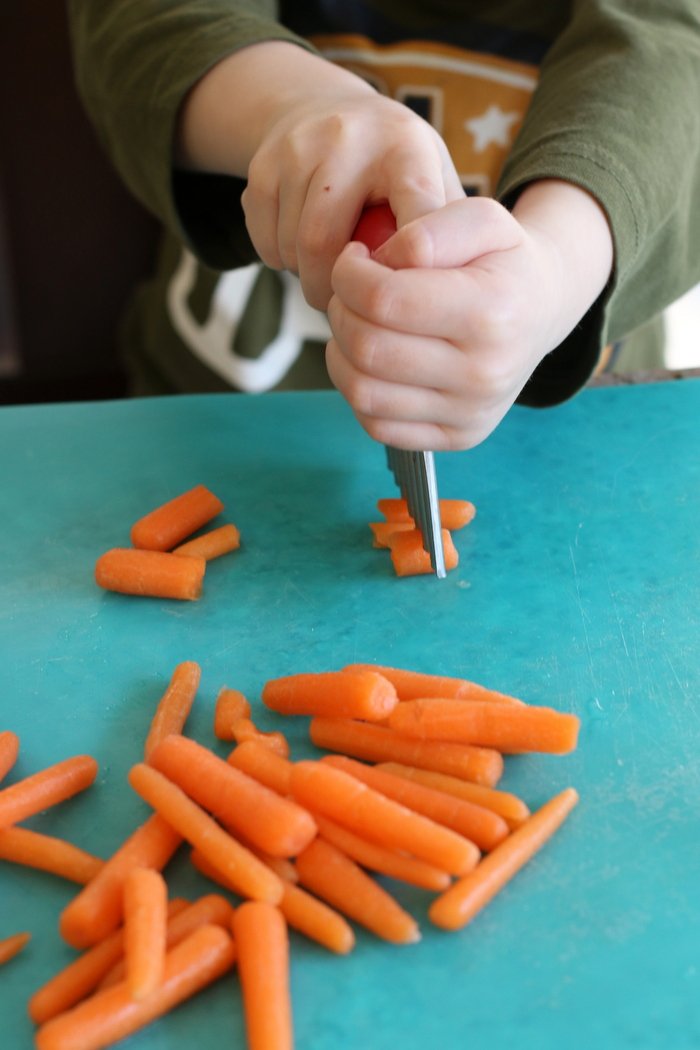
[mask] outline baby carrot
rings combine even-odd
[[[323,757],[323,761],[354,776],[389,798],[430,819],[449,828],[472,841],[483,851],[489,851],[507,836],[510,828],[501,817],[486,808],[391,774],[387,772],[340,755]]]
[[[433,901],[429,909],[429,917],[436,925],[449,930],[456,930],[466,925],[527,862],[555,832],[578,802],[578,795],[574,788],[567,788],[546,803],[506,839],[491,853],[482,860],[475,870],[457,881],[444,893]]]
[[[402,702],[389,718],[389,728],[400,734],[421,739],[432,739],[495,748],[503,753],[540,752],[563,754],[573,751],[576,747],[580,721],[577,716],[549,708],[530,705],[512,705],[473,701],[466,704],[460,700],[427,698]]]
[[[440,519],[442,527],[452,531],[457,530],[470,523],[476,513],[476,508],[470,501],[464,500],[441,498],[439,502]],[[392,523],[413,521],[408,509],[407,500],[400,498],[387,498],[378,500],[377,506],[388,522]]]
[[[446,774],[391,762],[379,764],[376,768],[471,802],[488,809],[501,816],[511,828],[520,824],[530,816],[530,810],[523,800],[511,793],[481,785]]]
[[[207,561],[212,560],[240,548],[240,532],[234,524],[227,524],[206,532],[197,537],[175,547],[172,552],[179,555],[183,555],[203,557]]]
[[[98,772],[98,763],[89,755],[77,755],[45,768],[5,788],[0,791],[0,829],[19,822],[75,795],[92,784]]]
[[[414,943],[420,939],[420,933],[415,919],[403,909],[399,903],[358,865],[341,851],[321,838],[317,838],[299,856],[296,861],[301,884],[343,914],[369,929],[379,937],[397,944]]]
[[[243,847],[200,807],[186,795],[184,791],[155,769],[141,763],[132,767],[128,775],[129,784],[147,802],[184,838],[215,864],[231,881],[241,895],[278,902],[282,893],[281,879],[248,850]],[[159,746],[164,747],[168,742],[179,738],[171,737]]]
[[[172,736],[162,741],[151,756],[151,764],[199,805],[225,822],[235,835],[238,831],[255,846],[275,856],[293,856],[307,845],[316,833],[315,823],[307,811],[292,800],[283,797],[234,767],[202,745],[184,737]]]
[[[391,850],[376,842],[371,841],[356,834],[338,823],[316,813],[314,816],[319,828],[319,833],[324,840],[334,846],[363,867],[373,871],[428,890],[441,891],[447,888],[451,881],[448,873],[414,857]]]
[[[224,509],[223,502],[203,485],[198,485],[153,510],[137,521],[131,528],[131,541],[134,547],[157,551],[170,551],[197,530],[204,526]]]
[[[0,940],[0,965],[4,965],[21,952],[31,938],[30,932],[20,932]]]
[[[181,733],[193,704],[201,678],[201,666],[194,661],[186,661],[177,665],[169,683],[158,704],[147,735],[145,745],[145,758],[147,762],[156,745],[169,734]]]
[[[264,685],[262,696],[263,703],[269,708],[281,714],[316,715],[338,718],[357,718],[374,721],[386,718],[397,702],[396,691],[390,683],[375,671],[330,671],[315,673],[301,673],[270,680]]]
[[[291,776],[291,793],[298,801],[323,815],[327,816],[360,835],[391,848],[406,852],[452,874],[461,874],[472,869],[479,858],[479,851],[471,841],[392,800],[343,771],[317,761],[300,761],[293,765]]]
[[[181,842],[181,836],[161,817],[154,814],[130,834],[116,851],[105,862],[101,870],[68,904],[62,911],[59,924],[61,936],[75,948],[86,948],[105,937],[118,927],[123,915],[123,884],[129,871],[137,867],[164,868]]]
[[[36,1050],[100,1050],[139,1030],[152,1021],[160,1017],[231,969],[235,959],[235,947],[229,934],[219,926],[206,925],[198,929],[167,954],[163,983],[145,1000],[133,1000],[126,981],[101,991],[43,1025],[36,1034]]]
[[[233,724],[242,718],[249,718],[251,714],[251,707],[249,702],[242,692],[224,686],[218,693],[215,704],[214,721],[214,733],[218,739],[227,741],[235,739],[233,732]]]
[[[387,521],[379,522],[372,522],[368,523],[374,537],[373,546],[377,548],[386,548],[390,546],[390,540],[395,532],[410,531],[415,528],[415,524],[412,519],[404,522]]]
[[[123,952],[123,927],[101,940],[53,976],[34,992],[29,1001],[28,1014],[35,1024],[40,1025],[68,1010],[91,993],[110,970],[121,959]]]
[[[233,724],[233,737],[237,743],[243,743],[253,741],[265,746],[284,759],[289,756],[289,743],[280,731],[262,732],[250,718],[241,718]]]
[[[298,877],[292,861],[286,858],[277,858],[256,849],[247,842],[240,842],[269,867],[284,881],[297,881]],[[193,849],[190,854],[190,859],[194,867],[207,878],[223,886],[231,891],[236,892],[235,888],[225,878],[200,851]]]
[[[165,966],[167,911],[167,886],[162,875],[154,869],[136,868],[129,872],[124,882],[124,953],[127,983],[131,996],[137,1000],[142,1000],[151,995],[161,982]]]
[[[503,773],[503,758],[497,750],[437,741],[425,741],[401,736],[390,729],[354,720],[318,718],[312,718],[310,725],[311,740],[317,747],[339,752],[372,762],[393,761],[446,773],[492,787],[497,783]]]
[[[289,948],[287,927],[284,917],[278,908],[266,902],[248,901],[238,907],[233,915],[232,928],[236,945],[237,966],[242,988],[248,1050],[291,1050],[294,1044],[289,972]]]
[[[289,794],[292,763],[280,755],[275,753],[255,739],[238,745],[227,758],[227,762],[283,796]]]
[[[18,755],[19,747],[19,737],[12,730],[5,730],[0,733],[0,782],[15,764]]]
[[[463,678],[444,676],[412,670],[381,665],[356,663],[347,665],[344,669],[349,670],[357,669],[374,670],[390,680],[394,686],[400,701],[432,697],[450,698],[512,703],[523,703],[519,699],[496,691],[484,686]]]
[[[418,528],[411,530],[392,533],[389,539],[389,546],[392,563],[397,576],[403,577],[431,573],[432,569],[429,553],[423,548],[423,536]],[[447,529],[441,528],[445,567],[448,571],[456,568],[459,562],[459,557],[450,533]]]
[[[114,548],[100,555],[95,566],[95,579],[98,585],[104,589],[124,594],[148,597],[184,600],[197,600],[201,595],[206,563],[202,557],[183,557],[166,552],[127,548]]]
[[[83,885],[89,881],[100,871],[104,864],[102,860],[62,839],[47,835],[22,827],[10,827],[0,831],[0,859],[44,871]]]

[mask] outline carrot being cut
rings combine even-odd
[[[299,761],[293,765],[291,776],[291,793],[300,803],[334,820],[360,835],[387,847],[406,852],[452,874],[461,874],[472,869],[479,859],[479,851],[473,842],[386,797],[348,773],[319,761]]]
[[[185,661],[178,664],[173,672],[169,683],[158,704],[147,735],[144,749],[146,762],[159,742],[167,736],[174,733],[181,733],[194,702],[201,679],[201,667],[196,661]]]
[[[251,705],[243,693],[235,689],[224,687],[218,693],[215,704],[214,719],[214,733],[218,739],[226,741],[234,740],[233,725],[242,718],[251,718]]]
[[[1,939],[0,940],[0,965],[3,965],[19,954],[31,939],[31,934],[28,932],[20,932]]]
[[[41,870],[71,881],[84,885],[97,875],[105,863],[101,859],[62,839],[44,834],[20,826],[6,828],[0,832],[0,859],[24,866]]]
[[[98,764],[90,755],[76,755],[45,768],[11,785],[0,790],[0,829],[8,827],[74,796],[92,784],[98,772]]]
[[[197,600],[201,595],[206,566],[206,560],[196,557],[183,557],[166,552],[127,548],[113,548],[100,555],[95,566],[95,581],[103,589],[129,595],[180,600]]]
[[[356,777],[385,796],[473,841],[483,851],[491,850],[509,834],[509,827],[503,819],[492,811],[481,806],[391,774],[374,766],[369,766],[347,757],[339,756],[325,756],[323,761]]]
[[[442,772],[491,787],[495,786],[503,773],[503,756],[496,750],[438,741],[419,740],[401,736],[388,728],[358,721],[315,717],[310,721],[310,738],[317,747],[342,753],[371,762],[395,761],[404,764]]]
[[[179,555],[203,557],[205,561],[209,561],[240,548],[240,532],[234,524],[227,524],[204,533],[175,547],[172,552]]]
[[[216,816],[235,832],[239,832],[255,846],[275,856],[286,857],[293,856],[306,846],[316,834],[316,826],[308,811],[290,799],[281,796],[234,767],[202,745],[185,737],[171,736],[161,742],[151,755],[151,764],[203,808]]]
[[[124,953],[127,984],[132,997],[137,1000],[147,999],[161,983],[165,966],[167,913],[167,886],[161,872],[147,868],[134,868],[127,876],[124,882]]]
[[[546,803],[496,848],[482,860],[475,870],[457,881],[443,894],[433,901],[429,909],[429,917],[434,924],[448,930],[456,930],[466,925],[533,856],[561,825],[578,801],[578,795],[574,788],[567,788]]]
[[[250,740],[239,744],[230,754],[227,759],[228,763],[280,794],[285,795],[289,794],[292,763],[256,740]]]
[[[476,514],[476,508],[472,502],[465,500],[441,498],[439,502],[440,519],[442,527],[451,531],[458,530],[471,522]],[[402,498],[384,498],[377,501],[377,507],[385,517],[388,523],[412,523],[413,519],[410,514],[406,500]]]
[[[179,787],[154,768],[141,763],[132,767],[128,775],[129,784],[147,802],[184,838],[220,869],[243,896],[277,902],[282,896],[282,883],[278,876],[248,850],[243,847]],[[167,739],[160,747],[165,746]]]
[[[423,739],[439,740],[494,748],[503,753],[544,752],[555,754],[564,754],[575,750],[581,720],[575,715],[540,706],[499,704],[477,701],[466,703],[460,700],[433,698],[404,701],[391,714],[388,721],[390,728],[402,735]]]
[[[398,944],[411,944],[421,939],[417,922],[394,898],[356,863],[337,848],[321,838],[317,838],[296,860],[301,884],[340,912],[368,929],[382,939]]]
[[[449,698],[511,703],[523,703],[519,699],[496,691],[484,686],[463,678],[446,676],[376,664],[353,663],[345,666],[346,670],[363,669],[376,671],[391,681],[395,688],[400,701],[432,697]]]
[[[87,948],[107,936],[117,928],[123,918],[123,886],[127,873],[137,867],[150,867],[160,870],[168,863],[181,842],[181,837],[171,825],[155,813],[132,832],[121,845],[105,862],[101,870],[64,908],[60,916],[59,929],[64,939],[75,948]]]
[[[368,523],[373,535],[373,545],[377,548],[385,548],[389,547],[391,538],[396,532],[415,530],[415,524],[412,519],[402,522],[394,521],[372,522]]]
[[[286,922],[279,908],[264,902],[248,901],[235,910],[232,926],[236,946],[238,971],[242,989],[248,1050],[292,1050],[294,1044],[289,967],[289,942]]]
[[[11,769],[15,764],[19,751],[19,737],[12,730],[5,730],[0,732],[0,782]]]
[[[35,1035],[36,1050],[100,1050],[134,1033],[196,993],[231,969],[235,960],[235,947],[231,936],[219,926],[208,925],[198,929],[168,953],[162,984],[145,1000],[133,1000],[126,982],[104,989],[43,1025]]]
[[[429,553],[424,549],[422,533],[417,529],[391,533],[388,542],[392,562],[396,575],[400,577],[428,574],[433,571]],[[446,528],[441,528],[445,568],[449,571],[457,567],[460,559],[450,533]]]
[[[220,499],[204,486],[200,484],[156,508],[137,521],[131,528],[130,538],[134,547],[155,551],[170,551],[223,511],[224,506]]]
[[[375,671],[328,671],[316,673],[300,673],[269,680],[265,683],[262,693],[263,703],[269,708],[284,715],[316,715],[337,718],[354,718],[375,721],[386,718],[397,703],[396,691],[389,681]]]
[[[530,810],[524,801],[514,794],[502,790],[491,788],[446,774],[391,762],[377,764],[376,768],[476,804],[492,811],[504,819],[510,828],[518,826],[530,816]]]

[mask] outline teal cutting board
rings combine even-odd
[[[459,1050],[479,1046],[495,1050],[689,1050],[700,1043],[700,383],[688,382],[586,391],[565,405],[544,412],[515,408],[493,436],[475,450],[436,457],[441,495],[472,499],[478,510],[473,524],[455,536],[461,565],[446,577],[394,578],[387,552],[373,549],[367,523],[376,518],[376,498],[396,494],[382,454],[335,393],[188,397],[115,403],[6,408],[0,411],[0,481],[3,549],[0,582],[0,725],[21,735],[21,757],[7,782],[71,754],[89,751],[100,763],[99,779],[88,792],[29,823],[106,856],[149,811],[125,782],[129,766],[139,758],[150,717],[176,663],[197,659],[204,676],[187,732],[225,753],[211,733],[214,698],[224,683],[249,694],[262,727],[279,725],[260,705],[259,692],[267,677],[367,660],[468,677],[530,701],[576,712],[583,720],[579,748],[573,755],[508,758],[502,786],[520,793],[533,808],[567,785],[578,788],[582,801],[558,835],[465,930],[451,935],[431,927],[426,915],[430,894],[385,882],[421,922],[422,942],[394,948],[359,930],[355,952],[341,959],[292,934],[292,986],[297,1046],[301,1050]],[[104,549],[128,543],[129,526],[142,513],[200,482],[218,494],[242,534],[242,550],[209,565],[202,599],[195,604],[131,598],[102,592],[93,583],[93,563]],[[0,935],[28,928],[31,945],[0,973],[1,1044],[14,1050],[33,1046],[24,1004],[32,991],[73,956],[57,935],[57,916],[76,888],[47,874],[0,866]],[[245,1047],[239,985],[230,976],[128,1042],[136,1050]],[[173,891],[194,894],[205,887],[184,854],[168,869]],[[296,757],[311,755],[306,719],[284,722]]]

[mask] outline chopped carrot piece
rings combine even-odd
[[[467,801],[471,801],[500,815],[511,828],[518,826],[530,816],[530,810],[524,801],[512,793],[488,787],[442,773],[391,762],[378,764],[377,768]]]
[[[151,764],[203,808],[223,820],[235,833],[239,832],[255,846],[275,856],[292,857],[306,846],[316,834],[316,826],[308,811],[290,799],[284,798],[234,767],[195,741],[182,737],[173,736],[164,740],[151,755]]]
[[[98,771],[98,764],[90,755],[77,755],[47,767],[7,787],[0,790],[0,829],[12,825],[70,798],[89,787],[94,781]]]
[[[203,557],[207,562],[240,548],[240,532],[234,524],[227,524],[209,531],[174,548],[172,554]]]
[[[20,932],[0,940],[0,965],[4,965],[19,954],[30,940],[32,935],[28,932]]]
[[[289,942],[286,922],[279,908],[265,902],[247,901],[235,910],[232,923],[237,952],[237,966],[242,988],[248,1050],[291,1050],[294,1044],[289,971]]]
[[[206,563],[203,558],[180,556],[165,552],[126,548],[114,548],[99,556],[95,568],[95,578],[98,585],[104,589],[124,594],[148,597],[184,600],[197,600],[201,595]]]
[[[356,777],[394,801],[443,825],[474,842],[483,851],[490,851],[509,834],[509,827],[503,819],[492,811],[481,806],[391,774],[343,756],[326,756],[323,761]]]
[[[224,509],[223,502],[203,485],[198,485],[148,513],[133,525],[131,531],[131,541],[134,547],[157,551],[170,551],[186,538],[209,522]]]
[[[262,691],[262,700],[267,707],[281,714],[318,715],[339,718],[353,717],[371,721],[386,718],[397,702],[396,691],[389,681],[375,671],[331,671],[316,673],[301,673],[270,680],[265,685]]]
[[[201,667],[196,661],[186,661],[177,665],[169,683],[159,702],[148,732],[144,748],[146,762],[158,743],[168,735],[175,733],[181,733],[194,702],[201,677]]]
[[[227,758],[227,762],[283,796],[289,794],[292,763],[288,760],[266,747],[256,740],[250,740],[238,745]]]
[[[479,852],[475,845],[449,829],[395,802],[343,771],[317,761],[301,761],[294,764],[291,775],[291,793],[298,801],[371,840],[410,854],[452,874],[461,874],[472,869],[478,860]]]
[[[262,732],[250,718],[241,718],[233,725],[233,738],[239,743],[254,741],[268,748],[281,757],[286,759],[289,755],[289,745],[284,735],[280,731]]]
[[[499,704],[477,701],[466,703],[460,700],[426,698],[402,702],[389,718],[389,727],[402,735],[423,739],[440,740],[495,748],[503,753],[541,752],[564,754],[575,750],[581,720],[575,715],[540,706]]]
[[[10,827],[0,831],[0,859],[44,871],[83,885],[90,881],[103,867],[104,861],[62,839],[47,835],[22,827]]]
[[[198,929],[167,954],[163,982],[147,999],[133,1000],[126,981],[101,991],[43,1025],[36,1034],[36,1050],[99,1050],[139,1030],[199,991],[232,968],[235,958],[235,947],[229,934],[219,926],[206,925]]]
[[[5,730],[0,733],[0,782],[15,764],[19,751],[19,737],[12,730]]]
[[[397,944],[416,943],[420,938],[419,928],[414,918],[402,908],[399,903],[357,864],[340,850],[321,838],[317,838],[299,856],[296,861],[301,884],[343,914],[369,929],[379,937]]]
[[[429,917],[436,925],[449,930],[459,929],[466,925],[527,862],[555,832],[578,802],[578,795],[574,788],[567,788],[546,803],[486,857],[481,862],[474,871],[455,882],[444,894],[434,900],[429,909]]]
[[[458,530],[471,522],[476,514],[476,508],[470,501],[464,500],[440,498],[439,503],[440,517],[442,527],[451,531]],[[413,519],[410,514],[406,500],[402,498],[387,498],[378,500],[377,507],[385,517],[388,523],[412,523]]]
[[[215,864],[237,888],[240,895],[258,899],[265,899],[275,903],[282,897],[282,881],[253,854],[242,846],[180,788],[154,768],[141,763],[132,767],[128,775],[129,784],[147,802],[184,838]],[[171,737],[159,746],[164,747],[168,742],[179,738]]]
[[[132,998],[142,1000],[150,996],[161,983],[165,967],[167,912],[167,886],[161,872],[147,868],[136,868],[129,872],[124,882],[124,952],[127,984]]]
[[[373,534],[374,539],[373,546],[377,548],[385,548],[389,547],[391,538],[396,532],[415,530],[415,524],[412,519],[404,522],[393,521],[375,522],[370,522],[369,527]]]
[[[358,721],[315,717],[310,722],[311,741],[318,747],[374,762],[393,761],[446,773],[492,787],[497,783],[503,773],[503,758],[497,750],[437,741],[424,741],[400,736],[390,729]]]
[[[242,718],[249,718],[251,714],[251,707],[249,702],[242,692],[224,686],[219,692],[215,703],[214,726],[214,732],[218,739],[227,741],[236,739],[233,733],[233,725]]]
[[[137,867],[164,868],[181,842],[181,836],[166,821],[156,814],[139,826],[105,862],[101,870],[62,911],[59,925],[61,936],[75,948],[87,948],[113,932],[121,922],[123,914],[123,884],[129,871]]]
[[[512,703],[523,703],[519,699],[496,691],[466,679],[457,677],[450,677],[381,665],[359,663],[346,665],[346,670],[360,669],[374,670],[390,680],[396,689],[400,701],[432,697],[436,697]]]
[[[429,553],[423,548],[423,536],[418,528],[411,530],[393,533],[389,538],[389,546],[392,562],[396,575],[401,577],[428,574],[433,571]],[[459,557],[449,530],[441,528],[445,567],[447,571],[455,569],[459,562]]]

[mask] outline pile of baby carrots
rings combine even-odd
[[[289,979],[289,927],[340,955],[355,948],[354,922],[395,945],[419,941],[419,923],[374,876],[382,875],[433,891],[428,918],[444,930],[462,929],[555,832],[579,800],[573,787],[560,792],[532,814],[523,799],[497,788],[508,754],[536,753],[567,754],[577,746],[579,721],[575,715],[528,703],[466,680],[370,664],[354,664],[328,672],[294,674],[265,682],[261,703],[281,716],[310,715],[310,740],[327,753],[312,760],[293,760],[283,731],[263,732],[253,721],[251,704],[241,692],[224,686],[216,698],[210,743],[201,743],[184,733],[201,682],[201,667],[193,660],[178,664],[156,705],[141,753],[128,772],[128,783],[153,812],[103,861],[71,843],[21,827],[22,821],[90,787],[99,769],[91,756],[76,755],[0,789],[0,859],[43,869],[82,886],[59,916],[60,935],[80,954],[33,993],[28,1006],[39,1050],[99,1050],[142,1028],[236,967],[240,979],[249,1050],[290,1050],[294,1041]],[[220,888],[191,901],[170,896],[164,870],[175,853],[186,846],[196,869]],[[20,748],[15,733],[0,733],[0,778],[11,770]],[[0,962],[25,947],[29,934],[19,932],[0,942]],[[221,741],[235,744],[226,757],[216,753]]]
[[[432,573],[429,553],[424,548],[422,535],[410,513],[405,498],[384,498],[377,501],[377,507],[385,520],[368,523],[374,537],[373,546],[379,548],[388,548],[395,574],[400,577]],[[439,508],[445,567],[448,572],[457,567],[459,558],[451,533],[463,528],[473,520],[476,512],[474,504],[467,500],[455,499],[439,499]]]

